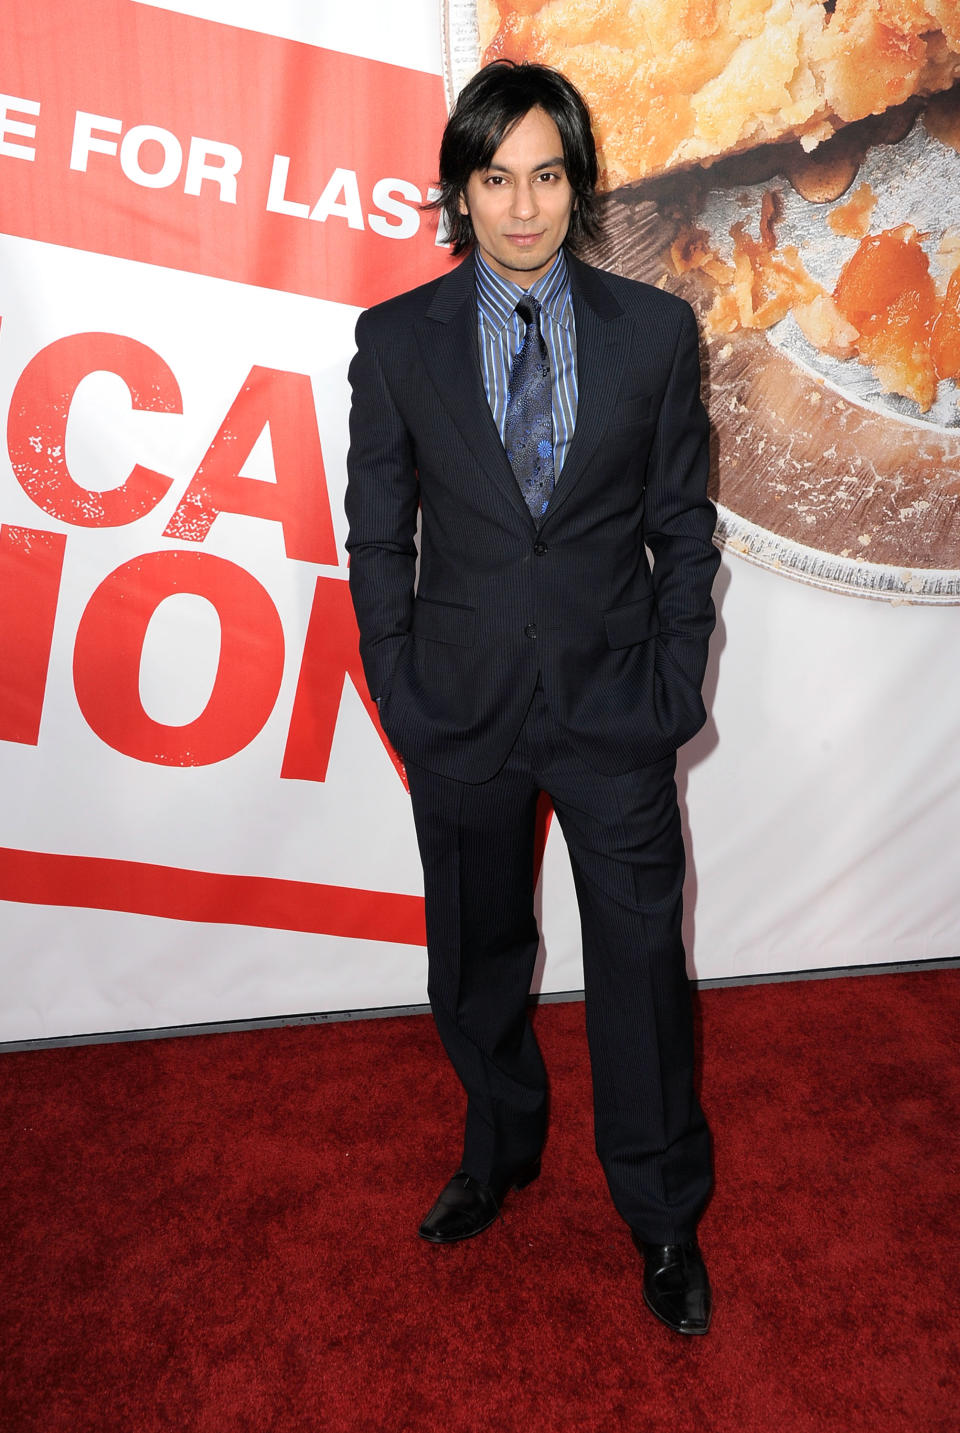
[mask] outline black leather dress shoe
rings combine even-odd
[[[510,1189],[522,1189],[540,1174],[540,1161],[536,1160],[500,1186],[491,1186],[476,1180],[460,1170],[448,1183],[420,1226],[418,1232],[421,1237],[433,1243],[450,1243],[469,1238],[486,1230],[497,1218],[506,1193]]]
[[[680,1243],[662,1245],[646,1243],[634,1234],[633,1239],[644,1260],[643,1294],[645,1302],[656,1317],[676,1332],[689,1335],[703,1335],[708,1331],[711,1315],[711,1290],[706,1268],[696,1238]]]

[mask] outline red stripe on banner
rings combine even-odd
[[[419,897],[264,877],[227,875],[127,861],[0,848],[0,899],[20,903],[114,910],[187,921],[251,926],[414,945],[426,945],[423,898]]]
[[[0,230],[19,236],[363,307],[440,274],[449,264],[447,251],[436,246],[436,217],[419,214],[418,203],[436,179],[437,149],[445,113],[440,77],[120,0],[5,0],[0,65]]]

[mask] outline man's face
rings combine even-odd
[[[562,142],[555,122],[539,107],[530,110],[505,138],[493,156],[489,168],[474,171],[460,200],[460,213],[470,215],[478,248],[493,271],[527,289],[548,271],[566,235],[574,205],[574,194],[565,172]]]

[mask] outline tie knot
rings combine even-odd
[[[524,294],[517,302],[515,307],[516,311],[528,326],[539,317],[540,305],[539,300],[528,294]]]

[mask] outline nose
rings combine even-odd
[[[538,206],[533,185],[528,181],[522,180],[516,184],[513,193],[513,202],[511,206],[511,214],[515,219],[526,220],[535,217],[538,211]]]

